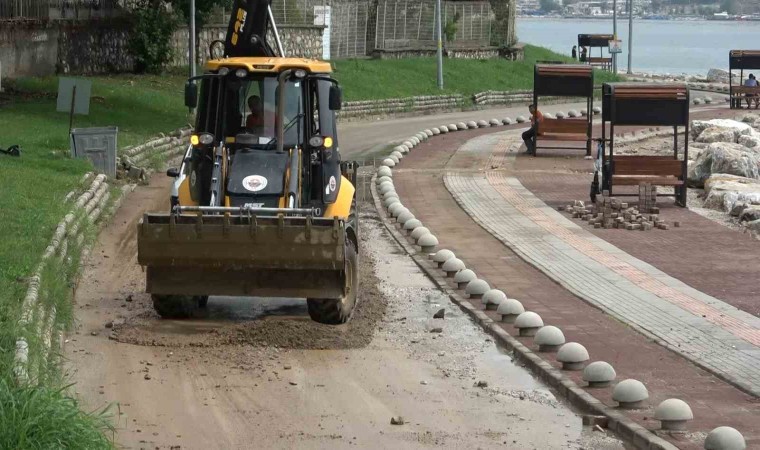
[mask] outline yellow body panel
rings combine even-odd
[[[349,216],[355,191],[355,188],[347,178],[341,176],[341,181],[338,196],[335,202],[326,207],[323,217],[328,218],[338,217],[346,220]]]
[[[181,183],[178,189],[178,200],[180,205],[185,206],[199,206],[198,202],[193,201],[190,191],[190,178],[188,175]]]
[[[250,72],[263,72],[278,73],[288,69],[303,69],[312,73],[332,73],[332,68],[330,63],[323,61],[298,58],[264,57],[235,57],[231,58],[217,59],[207,61],[204,68],[209,71],[215,71],[223,67],[227,67],[231,69],[240,68],[244,68]]]

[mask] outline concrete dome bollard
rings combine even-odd
[[[440,268],[447,260],[456,257],[453,251],[446,249],[442,249],[435,253],[431,259],[438,265],[436,266]]]
[[[581,370],[585,362],[589,360],[589,355],[585,347],[578,343],[574,342],[569,342],[560,347],[557,353],[557,360],[562,363],[562,370]]]
[[[415,217],[408,209],[407,210],[400,213],[397,217],[397,221],[400,225],[411,219],[414,219]]]
[[[641,408],[645,402],[649,397],[648,391],[642,382],[634,379],[626,379],[617,384],[613,390],[613,400],[618,402],[620,408],[627,409],[634,409]]]
[[[457,272],[454,277],[454,281],[457,285],[457,289],[461,289],[465,288],[468,283],[478,278],[475,273],[475,272],[469,269],[464,269]]]
[[[414,146],[413,142],[409,140],[405,140],[402,144],[411,150]]]
[[[394,184],[390,181],[386,181],[379,186],[378,191],[379,191],[381,195],[383,195],[387,192],[391,191],[395,191],[395,189]]]
[[[595,361],[585,367],[583,373],[583,380],[587,382],[589,388],[605,387],[609,386],[616,377],[616,373],[613,367],[609,363],[602,361]]]
[[[381,166],[377,171],[377,176],[383,177],[384,176],[388,176],[386,177],[392,178],[392,172],[391,168],[386,166]]]
[[[580,113],[576,110],[572,109],[568,111],[568,117],[572,118],[576,118],[580,116]]]
[[[546,118],[553,119],[557,119],[556,115],[552,113],[544,113],[544,115]]]
[[[443,134],[448,133],[448,127],[449,126],[443,125],[439,127],[438,126],[439,132]]]
[[[458,131],[459,129],[457,125],[458,124],[450,124],[449,123],[448,128],[450,132]]]
[[[382,165],[392,168],[393,167],[395,167],[396,163],[392,159],[388,158],[387,158],[382,161]]]
[[[433,136],[435,133],[431,130],[433,129],[426,129],[423,131],[427,136],[428,138]]]
[[[422,141],[419,136],[420,135],[414,135],[416,136],[413,136],[409,139],[416,145],[414,146],[418,146]]]
[[[595,105],[592,109],[593,114],[596,115],[600,114],[602,111],[600,107],[596,106]]]
[[[399,197],[398,193],[394,190],[396,189],[392,187],[392,188],[385,190],[387,191],[382,194],[383,199],[385,199],[391,197]]]
[[[458,258],[454,257],[447,260],[441,267],[444,272],[446,272],[446,276],[450,278],[455,276],[458,271],[466,269],[465,264]]]
[[[501,315],[501,321],[505,323],[514,323],[517,317],[521,314],[525,312],[523,305],[518,300],[514,299],[507,299],[500,304],[497,308],[496,312]]]
[[[713,101],[712,97],[708,96],[707,96],[703,98],[703,100],[706,104],[710,104],[714,102]]]
[[[390,155],[391,157],[395,156],[396,158],[400,160],[403,159],[404,155],[399,151],[394,150]]]
[[[579,112],[582,114],[580,115],[584,117],[588,115],[588,111],[585,109],[583,109]]]
[[[416,242],[419,247],[420,245],[422,252],[429,253],[433,252],[439,243],[438,239],[431,233],[427,233],[420,237]]]
[[[714,429],[709,433],[705,440],[704,445],[704,450],[746,450],[746,441],[739,431],[731,427],[726,426],[722,426]]]
[[[701,98],[696,98],[694,99],[693,100],[693,104],[696,105],[701,105],[703,103]]]
[[[504,125],[511,125],[514,123],[515,123],[512,118],[507,117],[501,120]]]
[[[392,178],[386,175],[387,176],[380,176],[377,178],[376,179],[376,183],[379,187],[384,181],[392,182]]]
[[[409,212],[409,209],[403,206],[399,208],[395,208],[395,210],[393,211],[391,211],[392,216],[396,218],[401,214],[405,212]]]
[[[543,326],[535,333],[534,342],[538,347],[539,352],[556,352],[565,342],[565,337],[562,331],[558,328],[554,326]]]
[[[470,129],[474,129],[478,128],[478,123],[475,121],[469,121],[464,124]]]
[[[490,126],[490,123],[487,121],[482,119],[477,121],[477,126],[480,128],[486,128]]]
[[[391,196],[384,199],[384,206],[389,210],[391,206],[396,203],[400,203],[400,199],[396,196]]]
[[[427,140],[429,136],[427,134],[424,130],[422,131],[420,131],[417,136],[419,136],[420,140],[423,141]]]
[[[406,209],[400,201],[399,202],[393,203],[388,207],[388,211],[389,213],[392,217],[396,217],[401,210]]]
[[[387,159],[393,160],[394,164],[399,164],[400,160],[401,159],[397,156],[393,154],[391,154],[387,156]]]
[[[498,307],[503,301],[508,300],[506,294],[502,291],[498,289],[491,289],[484,294],[482,300],[487,310],[497,310]]]
[[[543,321],[539,315],[534,312],[528,311],[518,315],[514,322],[514,326],[519,330],[519,336],[528,337],[536,336],[535,335],[539,328],[543,327],[544,325]]]
[[[409,234],[416,228],[421,227],[422,223],[419,219],[415,219],[417,218],[406,221],[403,225],[403,229]]]
[[[516,118],[517,123],[525,123],[527,120],[524,116],[520,115]]]
[[[437,127],[435,127],[431,129],[433,135],[439,135],[441,132],[439,128]]]
[[[464,122],[459,122],[456,124],[456,128],[459,130],[465,130],[468,128],[466,123]]]
[[[430,233],[429,229],[423,226],[422,226],[415,228],[409,235],[414,242],[415,240],[415,242],[423,236]]]
[[[409,152],[409,148],[406,146],[402,144],[401,144],[397,146],[392,150],[400,152],[401,154],[405,154]]]
[[[471,281],[466,285],[465,292],[472,299],[481,299],[484,294],[491,288],[486,281],[481,279],[476,279]]]
[[[564,112],[560,111],[556,113],[555,116],[558,119],[563,119],[567,117],[567,116]]]
[[[489,122],[490,126],[501,126],[502,124],[502,122],[495,118],[491,118]]]
[[[691,409],[687,403],[679,399],[667,399],[662,402],[656,407],[654,417],[656,420],[660,420],[662,430],[685,430],[687,422],[693,419],[693,414]]]

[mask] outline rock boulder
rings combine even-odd
[[[721,142],[710,144],[695,160],[688,163],[688,184],[693,187],[703,187],[706,180],[713,174],[726,174],[755,179],[760,178],[760,155],[751,149],[738,144]]]
[[[691,122],[690,129],[692,139],[699,142],[705,142],[698,139],[707,129],[718,129],[722,131],[732,131],[734,135],[733,139],[724,142],[737,142],[740,135],[755,135],[757,134],[749,124],[735,120],[725,119],[714,119],[710,120],[694,120]],[[717,131],[712,131],[711,134],[717,133]]]
[[[704,182],[704,186],[706,195],[705,203],[705,207],[721,210],[733,213],[736,207],[736,213],[738,217],[743,211],[741,204],[743,203],[747,205],[760,205],[760,180],[747,178],[733,175],[717,173],[712,175]]]

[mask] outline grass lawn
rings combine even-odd
[[[437,64],[435,58],[417,58],[393,60],[342,60],[333,62],[336,77],[340,82],[344,91],[344,97],[347,101],[425,95],[456,94],[470,95],[489,90],[506,91],[532,89],[533,81],[533,67],[536,61],[548,60],[570,62],[570,58],[540,47],[525,45],[525,61],[509,61],[502,59],[474,60],[462,59],[444,59],[444,91],[437,89]],[[595,84],[616,80],[615,76],[609,72],[595,71]]]
[[[67,209],[62,200],[68,192],[75,188],[82,175],[91,169],[86,161],[69,159],[68,114],[55,112],[57,85],[56,77],[24,79],[4,84],[8,92],[0,95],[0,123],[4,124],[0,137],[0,147],[6,148],[13,144],[20,144],[23,150],[20,158],[0,156],[0,226],[4,236],[0,241],[0,321],[3,305],[16,305],[27,287],[16,279],[30,275],[55,228]],[[74,127],[83,127],[115,125],[119,127],[118,143],[120,147],[140,142],[151,136],[178,128],[188,122],[187,110],[183,106],[183,76],[126,76],[93,77],[92,98],[89,116],[75,116]]]

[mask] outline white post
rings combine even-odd
[[[628,49],[628,66],[627,73],[632,74],[632,45],[633,40],[632,36],[633,32],[633,0],[629,0],[629,26]]]
[[[441,12],[441,0],[436,0],[436,11],[437,33],[437,81],[439,89],[443,89],[444,85],[443,76],[443,70],[442,35]]]

